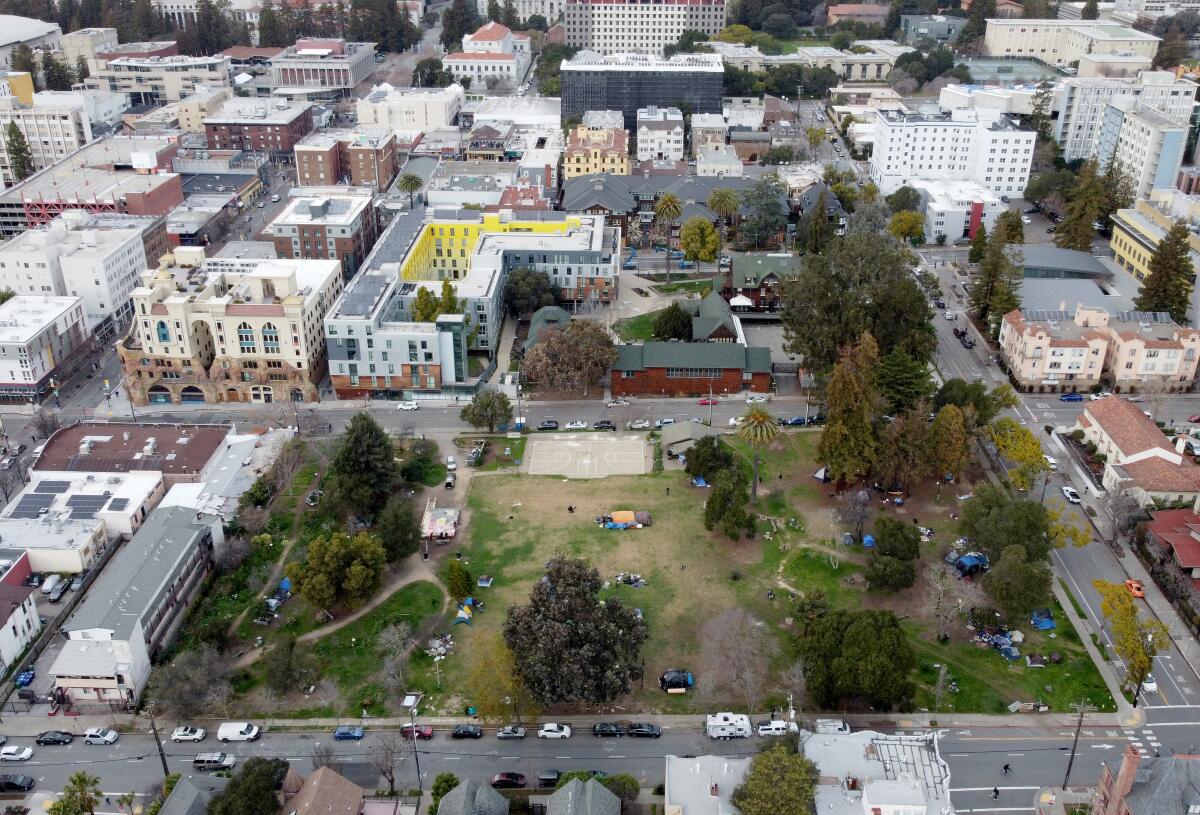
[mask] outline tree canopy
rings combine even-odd
[[[688,220],[681,229],[679,239],[681,249],[684,253],[686,259],[695,262],[711,263],[715,260],[721,249],[721,241],[713,224],[705,218],[698,216]]]
[[[684,341],[690,341],[692,337],[692,318],[677,302],[673,302],[668,306],[661,310],[654,316],[651,329],[653,339],[661,341],[679,340]]]
[[[307,544],[305,560],[288,564],[285,571],[302,596],[317,609],[327,610],[339,604],[357,606],[370,597],[380,585],[388,555],[377,537],[364,533],[353,536],[338,532],[325,537],[314,538]]]
[[[411,501],[397,494],[391,498],[381,512],[375,527],[389,562],[397,562],[417,552],[421,538],[421,519]]]
[[[275,792],[280,788],[289,766],[285,759],[252,756],[244,761],[222,791],[216,793],[210,800],[208,806],[208,815],[275,815],[280,808]]]
[[[617,351],[610,336],[601,324],[586,320],[574,320],[561,327],[549,326],[539,332],[538,341],[525,356],[522,369],[528,380],[542,387],[577,390],[584,393],[598,383],[616,361]]]
[[[511,421],[513,417],[512,405],[506,394],[496,391],[478,391],[472,398],[471,402],[460,410],[460,419],[477,428],[482,428],[486,427],[489,433],[494,433],[497,426]]]
[[[551,306],[555,304],[557,291],[546,272],[533,270],[525,267],[520,267],[509,273],[504,294],[506,304],[510,314],[525,319],[544,306]]]
[[[1187,325],[1192,289],[1192,281],[1195,271],[1190,256],[1189,233],[1183,221],[1176,221],[1155,249],[1149,263],[1149,273],[1145,279],[1134,303],[1136,310],[1150,312],[1168,312],[1175,322],[1181,325]]]
[[[707,481],[711,481],[721,472],[734,466],[737,459],[732,449],[722,441],[720,436],[712,435],[703,437],[688,449],[685,470],[689,476],[705,478]]]
[[[858,475],[869,471],[876,458],[876,444],[873,427],[879,401],[876,379],[878,360],[878,348],[870,334],[864,333],[855,346],[845,349],[838,363],[834,367],[826,387],[827,424],[819,442],[818,453],[820,460],[827,465],[830,476],[839,482],[852,480]]]
[[[391,439],[371,415],[363,411],[352,418],[338,446],[328,471],[330,499],[350,513],[372,515],[382,507],[390,494],[398,475]]]
[[[731,801],[743,815],[778,815],[782,813],[806,813],[814,810],[815,790],[819,772],[811,760],[784,745],[776,745],[755,755],[742,782],[733,792]]]
[[[840,708],[844,704],[866,704],[880,711],[910,705],[915,689],[911,674],[916,664],[915,656],[899,621],[892,612],[881,610],[840,610],[831,612],[809,624],[805,637],[797,642],[807,670],[808,692],[815,704],[828,709]]]

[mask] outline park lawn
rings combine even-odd
[[[650,341],[653,336],[653,322],[660,311],[652,311],[637,316],[618,320],[613,323],[613,328],[622,341]]]
[[[701,293],[712,290],[714,282],[710,279],[704,279],[702,280],[689,280],[655,285],[651,287],[657,292],[663,295],[681,293]]]

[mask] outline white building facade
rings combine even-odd
[[[1136,102],[1145,108],[1154,110],[1171,122],[1185,125],[1189,122],[1197,96],[1197,85],[1190,81],[1176,78],[1171,71],[1145,71],[1133,79],[1109,78],[1069,78],[1059,82],[1054,91],[1052,113],[1053,135],[1063,150],[1063,158],[1068,161],[1095,157],[1099,148],[1099,138],[1107,107],[1111,103]]]
[[[90,116],[81,101],[60,98],[54,95],[47,96],[39,92],[33,96],[33,106],[23,105],[16,96],[0,97],[0,179],[8,187],[17,181],[12,169],[9,153],[7,130],[10,123],[15,122],[25,137],[34,170],[39,170],[48,167],[66,157],[93,139]]]
[[[679,108],[661,108],[651,107],[639,109],[637,115],[637,157],[639,161],[654,160],[680,161],[684,156],[684,118]]]
[[[17,295],[0,305],[0,401],[27,405],[30,399],[39,401],[49,395],[53,387],[56,372],[88,344],[87,319],[82,299],[78,297],[32,296]]]
[[[988,19],[984,43],[986,53],[991,56],[1010,57],[1031,57],[1050,65],[1069,65],[1090,54],[1131,54],[1154,58],[1161,38],[1110,22],[1011,18]]]
[[[175,103],[192,94],[201,86],[231,87],[231,59],[226,56],[124,57],[109,61],[85,81],[87,87],[117,93],[127,94],[135,104],[161,105],[165,103]]]
[[[567,45],[603,54],[634,53],[661,55],[665,46],[676,42],[685,30],[701,31],[713,39],[726,24],[726,5],[724,0],[666,0],[653,4],[638,3],[633,0],[566,0],[564,12]]]
[[[387,127],[397,131],[426,130],[449,127],[455,125],[465,102],[465,91],[461,85],[455,84],[442,88],[395,88],[385,83],[376,86],[365,97],[358,100],[356,108],[357,122],[360,126],[376,126]]]
[[[1188,129],[1186,124],[1173,122],[1157,112],[1128,100],[1108,104],[1105,112],[1100,134],[1097,160],[1100,167],[1118,166],[1131,181],[1135,198],[1146,198],[1152,189],[1173,187],[1181,166],[1187,141]]]

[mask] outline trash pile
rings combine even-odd
[[[630,511],[618,511],[608,515],[595,516],[594,521],[597,526],[607,529],[636,529],[651,526],[652,522],[651,513],[643,511],[636,512]]]
[[[614,582],[636,588],[642,588],[648,585],[648,581],[643,578],[640,574],[620,572],[614,577]]]
[[[972,638],[972,643],[977,647],[994,649],[1007,660],[1015,662],[1022,656],[1016,646],[1024,642],[1024,634],[1017,630],[1008,629],[996,611],[972,607],[968,614],[968,629],[976,632]]]

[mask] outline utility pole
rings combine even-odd
[[[415,720],[415,713],[416,707],[415,705],[410,708],[410,719],[412,727],[412,737],[414,752],[414,759],[418,783],[419,793],[423,798],[423,786],[419,762],[418,740],[419,741],[417,728]]]
[[[1062,786],[1064,793],[1068,785],[1069,779],[1076,754],[1078,741],[1083,721],[1085,714],[1096,711],[1096,707],[1085,702],[1080,702],[1069,705],[1078,713],[1078,718],[1068,763]]]
[[[169,777],[170,773],[161,740],[158,732],[153,714],[154,701],[150,701],[147,706],[147,712],[149,716],[153,736],[155,740],[165,778]]]
[[[710,379],[709,384],[709,420],[708,424],[711,428],[713,424],[713,392],[712,383]]]

